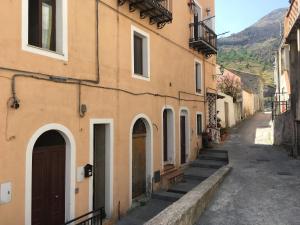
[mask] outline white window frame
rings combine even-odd
[[[175,121],[175,111],[173,107],[169,105],[167,105],[162,108],[161,117],[161,122],[162,120],[161,127],[161,143],[162,161],[162,167],[166,164],[171,164],[175,165],[176,163],[176,133],[175,128],[176,130]],[[164,137],[163,116],[164,110],[170,110],[172,114],[169,122],[171,122],[170,125],[169,129],[167,128],[169,132],[168,133],[168,141],[169,139],[168,146],[168,155],[171,154],[169,155],[173,158],[169,161],[164,161]]]
[[[59,51],[53,51],[46,49],[30,45],[28,42],[28,27],[29,23],[28,18],[29,9],[28,8],[29,4],[29,0],[22,0],[22,36],[21,40],[22,50],[32,53],[52,58],[67,61],[68,59],[68,20],[67,22],[68,14],[68,10],[67,8],[68,4],[68,0],[61,0],[57,1],[56,14],[56,20],[60,20],[62,22],[57,23],[56,28],[56,45]]]
[[[89,143],[89,162],[92,166],[94,163],[94,126],[100,124],[105,126],[105,183],[105,211],[107,214],[107,218],[111,218],[113,214],[113,197],[114,163],[114,120],[111,118],[106,119],[104,118],[95,118],[90,120],[90,127],[89,134],[90,132]],[[93,176],[89,178],[89,211],[93,211],[93,195],[94,191],[93,182]]]
[[[197,59],[195,59],[194,62],[194,71],[193,73],[194,79],[193,79],[195,83],[195,94],[198,95],[203,96],[204,90],[203,91],[204,87],[203,81],[204,83],[203,75],[204,77],[203,70],[203,65],[202,61],[201,61]],[[196,75],[196,65],[199,64],[201,65],[201,92],[197,92],[197,88]]]
[[[138,79],[144,80],[146,81],[150,81],[150,38],[149,34],[140,29],[139,28],[132,25],[131,26],[131,63],[132,77]],[[134,35],[137,34],[143,38],[143,69],[144,74],[143,75],[135,74],[134,71]],[[145,48],[146,50],[145,52],[144,50]]]
[[[200,8],[201,13],[201,17],[197,19],[200,19],[201,22],[203,19],[203,9],[198,0],[194,0],[195,4]],[[192,18],[192,23],[194,19],[195,18]]]
[[[198,136],[199,136],[202,135],[202,134],[199,135],[198,132],[198,120],[197,119],[198,115],[201,115],[201,129],[202,127],[201,133],[203,133],[204,129],[204,125],[203,114],[202,112],[196,112],[196,130],[195,128],[196,132],[195,132],[197,137]]]

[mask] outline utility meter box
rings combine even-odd
[[[93,166],[89,164],[88,163],[85,167],[84,165],[84,176],[87,178],[93,176]]]
[[[8,183],[1,183],[0,186],[0,204],[9,203],[11,201],[12,189],[11,191],[12,187],[11,182],[6,182]]]

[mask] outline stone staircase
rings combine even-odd
[[[162,183],[161,187],[166,190],[170,188],[169,187],[179,182],[183,179],[183,172],[181,169],[177,169],[174,165],[165,165],[164,167],[164,171],[162,175],[161,174]]]
[[[147,202],[145,206],[136,208],[125,217],[118,222],[117,225],[141,225],[145,222],[152,218],[165,208],[174,202],[178,200],[184,195],[198,185],[203,181],[210,176],[220,168],[228,163],[228,155],[227,151],[219,150],[202,150],[197,159],[189,164],[189,166],[183,171],[179,170],[179,172],[170,167],[165,177],[172,179],[175,177],[177,172],[181,180],[178,180],[171,185],[169,185],[167,189],[163,190],[153,193],[149,202]]]
[[[161,200],[166,201],[175,202],[185,194],[201,183],[204,180],[214,173],[218,169],[227,164],[228,162],[228,155],[227,151],[217,150],[203,150],[200,154],[197,160],[191,162],[189,167],[183,171],[183,179],[179,182],[177,182],[165,191],[160,191],[152,194],[152,198]]]

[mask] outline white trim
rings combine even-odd
[[[143,114],[138,114],[132,120],[129,132],[129,206],[131,209],[132,203],[132,134],[134,125],[138,119],[143,119],[145,124],[147,133],[146,136],[146,187],[148,181],[152,182],[153,172],[153,130],[152,123],[150,119],[147,115]]]
[[[204,96],[204,74],[203,65],[203,61],[196,58],[194,60],[194,70],[193,74],[194,78],[193,78],[195,83],[195,94],[200,96]],[[197,63],[201,65],[201,93],[198,93],[196,90],[197,90],[196,73],[195,75],[196,69],[196,63]]]
[[[161,122],[162,120],[161,127],[161,143],[162,161],[162,170],[164,165],[166,163],[176,164],[176,144],[175,125],[175,112],[173,107],[168,105],[166,105],[162,108],[161,115]],[[168,140],[172,141],[172,146],[168,147],[168,154],[169,156],[169,151],[172,151],[171,156],[172,154],[172,160],[171,160],[167,162],[164,161],[164,143],[163,132],[164,134],[163,125],[163,114],[165,109],[170,110],[171,110],[172,114],[172,119],[171,117],[172,122],[171,127],[172,133],[168,132]],[[168,144],[169,146],[169,143]]]
[[[186,131],[186,163],[190,162],[189,161],[190,153],[190,140],[191,142],[190,133],[190,113],[188,108],[186,107],[180,107],[179,120],[179,147],[180,145],[179,152],[180,160],[179,162],[182,166],[181,161],[181,142],[180,144],[181,138],[181,129],[180,125],[181,123],[180,118],[183,114],[186,118],[186,127],[185,125]]]
[[[201,22],[203,19],[203,8],[199,2],[198,0],[194,0],[195,4],[200,8],[201,12],[201,18],[197,18],[200,19]],[[191,19],[193,20],[193,18]],[[192,21],[192,22],[193,22],[194,21]]]
[[[144,80],[146,81],[150,81],[150,39],[150,35],[144,31],[137,27],[133,25],[131,25],[131,73],[133,78]],[[143,44],[143,48],[146,48],[146,54],[144,50],[143,57],[143,58],[147,56],[146,61],[143,62],[145,68],[145,65],[146,67],[147,74],[139,75],[134,73],[134,34],[136,33],[142,36],[145,41],[146,39],[146,43]]]
[[[195,128],[196,132],[195,132],[197,137],[198,136],[199,136],[197,132],[198,130],[198,126],[197,115],[201,115],[201,128],[202,128],[201,132],[205,131],[204,130],[204,126],[203,113],[202,112],[198,112],[197,110],[196,115],[196,130]]]
[[[56,52],[29,45],[28,42],[28,1],[30,0],[22,0],[22,35],[21,42],[22,50],[36,54],[48,57],[66,61],[68,60],[68,0],[62,0],[60,1],[62,5],[61,6],[62,8],[60,14],[62,14],[61,20],[62,18],[61,26],[57,26],[57,29],[61,30],[60,32],[56,32],[57,45],[63,46],[62,47],[61,52]],[[58,6],[56,10],[59,10]],[[62,41],[57,41],[60,40]]]
[[[25,180],[25,225],[31,225],[31,219],[32,185],[32,155],[34,146],[38,138],[44,133],[50,130],[55,130],[59,132],[63,137],[66,143],[66,177],[65,182],[66,180],[65,197],[65,219],[66,221],[74,218],[75,212],[75,179],[76,146],[74,137],[70,130],[61,124],[57,124],[53,123],[54,124],[49,124],[45,125],[37,130],[31,137],[27,145],[26,154]]]
[[[92,166],[94,163],[94,124],[102,124],[106,125],[105,130],[105,140],[106,138],[105,145],[105,182],[105,210],[108,218],[112,217],[113,211],[113,165],[114,159],[113,161],[114,153],[114,124],[113,119],[90,119],[90,131],[89,146],[90,144],[89,151],[89,162]],[[93,177],[89,177],[89,210],[92,211],[93,209]]]

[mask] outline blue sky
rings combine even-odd
[[[236,33],[246,28],[251,25],[264,16],[270,12],[275,9],[289,6],[288,0],[215,0],[216,8],[216,28],[217,34],[224,33],[222,32],[230,31],[230,33]]]

